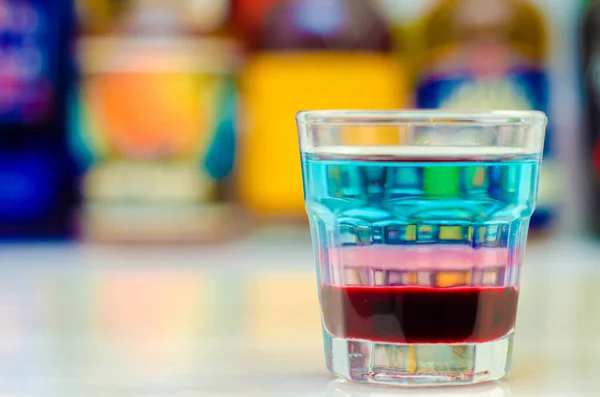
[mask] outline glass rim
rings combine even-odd
[[[304,125],[454,125],[463,124],[467,125],[506,126],[539,125],[545,126],[549,120],[546,114],[540,111],[528,110],[454,110],[430,109],[424,110],[406,109],[404,110],[307,110],[299,111],[296,116],[297,123]]]

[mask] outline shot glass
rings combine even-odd
[[[502,379],[510,370],[520,277],[530,217],[535,207],[544,135],[547,117],[539,111],[302,111],[297,116],[306,208],[310,223],[317,273],[327,368],[335,375],[351,381],[404,386],[429,386],[471,384]]]

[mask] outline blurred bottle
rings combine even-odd
[[[175,1],[163,0],[77,0],[79,18],[86,35],[135,33],[144,36],[160,36],[166,34],[165,30],[174,33],[180,33],[204,35],[209,34],[213,36],[223,34],[228,28],[227,22],[230,12],[230,0],[179,0]]]
[[[82,73],[81,89],[72,104],[73,125],[71,142],[81,164],[88,170],[83,179],[82,230],[86,239],[125,242],[175,242],[222,239],[228,234],[226,218],[232,214],[231,208],[224,204],[225,179],[233,165],[235,138],[235,89],[232,78],[237,50],[232,42],[224,38],[207,37],[219,32],[227,17],[227,3],[223,1],[199,1],[136,0],[127,2],[99,35],[88,34],[79,44]]]
[[[425,47],[423,31],[426,21],[424,17],[432,9],[439,4],[440,0],[376,0],[375,3],[379,8],[382,16],[386,18],[390,27],[395,44],[397,53],[407,68],[410,79],[410,86],[414,85],[414,80],[418,75]]]
[[[242,86],[245,110],[243,120],[243,130],[237,172],[240,201],[258,215],[277,218],[304,218],[304,208],[297,139],[294,117],[297,111],[304,109],[392,109],[404,106],[406,98],[405,76],[392,51],[392,40],[386,24],[369,2],[362,0],[292,0],[279,3],[265,20],[260,33],[249,45],[253,50],[242,78]],[[376,144],[375,140],[361,142],[356,140],[369,134],[357,134],[353,143]]]
[[[416,105],[421,108],[541,110],[547,112],[549,97],[548,79],[544,69],[547,53],[547,39],[544,20],[538,9],[533,4],[519,0],[445,0],[427,16],[424,29],[425,47],[424,63],[418,67],[422,70],[416,92]],[[544,152],[544,164],[540,182],[537,208],[531,220],[532,231],[548,228],[556,214],[557,200],[561,193],[559,171],[554,158],[552,130],[547,130]],[[431,175],[436,180],[436,184],[444,184],[447,179]]]
[[[244,43],[252,43],[256,40],[259,33],[267,18],[275,6],[282,2],[282,0],[232,0],[232,13],[231,17],[233,28],[238,36],[243,38]]]
[[[0,238],[64,238],[72,233],[71,214],[76,201],[76,180],[75,169],[69,160],[66,142],[66,103],[67,93],[74,80],[73,58],[71,52],[74,35],[74,4],[69,0],[0,0]]]
[[[588,220],[595,234],[600,235],[600,2],[595,1],[590,3],[584,16],[582,31],[582,60],[585,77],[584,81],[586,90],[588,121],[588,138],[589,145],[588,149],[590,166],[589,179],[591,183],[591,205]]]
[[[115,22],[119,16],[123,14],[129,5],[129,1],[123,0],[79,0],[76,2],[77,8],[78,19],[85,35],[94,34],[102,34],[115,33],[117,27]]]

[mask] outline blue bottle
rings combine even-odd
[[[75,170],[68,154],[66,142],[66,97],[70,85],[74,83],[74,69],[70,52],[74,35],[74,4],[68,0],[0,0],[0,125],[0,239],[62,239],[72,235],[71,214],[77,199]]]
[[[440,3],[425,20],[424,39],[426,45],[424,61],[415,94],[417,107],[425,108],[508,110],[539,110],[547,113],[549,104],[549,81],[545,66],[547,51],[546,23],[541,13],[535,5],[521,0],[447,0]],[[544,152],[544,164],[541,170],[537,206],[530,222],[532,231],[548,230],[554,223],[560,203],[556,200],[562,195],[560,166],[557,161],[553,132],[550,124],[546,133]],[[454,183],[449,179],[438,178],[438,184]]]

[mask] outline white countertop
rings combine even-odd
[[[600,243],[580,240],[556,240],[529,244],[522,284],[512,375],[503,383],[461,388],[414,390],[403,390],[338,383],[325,371],[310,241],[305,232],[276,229],[259,233],[233,243],[215,246],[89,246],[60,244],[0,245],[0,396],[273,396],[463,396],[493,397],[564,396],[600,396],[600,276]]]

